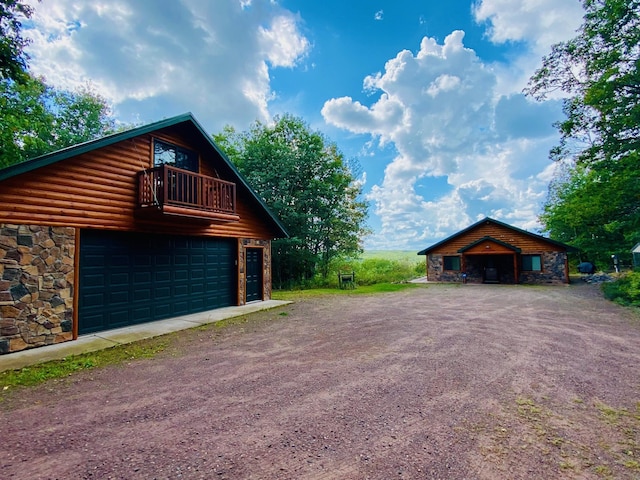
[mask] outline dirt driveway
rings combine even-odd
[[[1,478],[40,479],[112,478],[125,479],[370,479],[640,478],[640,324],[635,314],[602,299],[596,286],[578,285],[567,287],[490,286],[425,286],[401,292],[371,296],[329,296],[300,301],[279,309],[255,314],[234,325],[180,332],[157,358],[91,371],[34,388],[1,394],[0,474]]]

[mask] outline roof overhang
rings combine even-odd
[[[456,233],[418,252],[417,255],[426,255],[438,248],[444,245],[452,240],[473,230],[482,224],[487,223],[491,223],[516,232],[538,239],[554,246],[563,251],[570,253],[580,251],[577,248],[549,238],[523,230],[513,226],[488,217],[483,219]]]

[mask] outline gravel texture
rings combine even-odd
[[[419,479],[640,478],[640,323],[636,312],[603,300],[598,287],[580,282],[570,286],[426,285],[396,293],[373,295],[334,295],[308,298],[275,310],[258,313],[224,327],[199,328],[170,336],[169,348],[154,358],[88,371],[29,389],[11,389],[1,394],[0,477],[4,479]]]

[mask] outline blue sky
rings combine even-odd
[[[26,34],[30,37],[31,70],[59,88],[73,88],[89,85],[113,105],[115,117],[125,123],[148,123],[190,111],[213,134],[227,124],[244,131],[256,120],[266,122],[282,112],[294,114],[338,144],[343,153],[361,164],[364,195],[370,205],[370,226],[374,233],[365,239],[365,248],[420,250],[486,216],[535,232],[539,227],[537,220],[554,169],[547,152],[559,140],[552,123],[562,118],[560,98],[537,104],[522,95],[522,90],[552,44],[574,37],[583,15],[579,0],[538,0],[530,3],[511,0],[422,0],[305,0],[77,0],[32,1],[35,12]]]

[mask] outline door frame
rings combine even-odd
[[[245,275],[245,295],[244,302],[247,303],[255,301],[264,301],[264,247],[247,246],[244,253]],[[249,300],[249,287],[250,283],[249,278],[249,265],[248,258],[249,252],[254,252],[258,253],[257,270],[258,275],[257,286],[257,294],[258,298]]]

